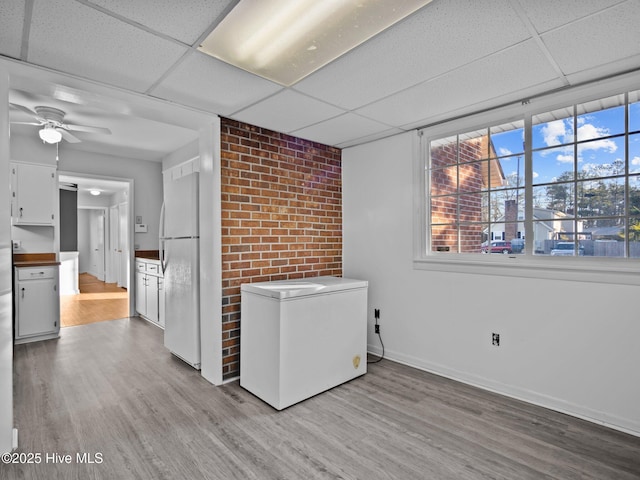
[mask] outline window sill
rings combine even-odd
[[[629,285],[640,285],[640,259],[624,259],[568,257],[559,258],[553,257],[493,254],[489,255],[473,254],[435,254],[431,256],[414,259],[413,265],[415,270],[424,270],[445,272],[546,279]]]

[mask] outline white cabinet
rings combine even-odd
[[[145,319],[163,328],[164,328],[164,298],[163,279],[159,261],[138,258],[136,262],[136,311]]]
[[[59,315],[58,272],[58,266],[43,266],[39,267],[15,267],[15,305],[16,309],[15,336],[15,343],[17,344],[49,339],[58,337],[60,329]]]
[[[51,166],[22,163],[11,163],[12,217],[14,225],[38,225],[53,226],[55,221],[57,187],[56,168]]]

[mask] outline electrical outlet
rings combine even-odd
[[[19,250],[21,247],[21,241],[19,240],[15,240],[11,243],[13,243],[13,250]]]
[[[492,345],[495,346],[499,346],[500,344],[500,334],[498,333],[492,333]]]

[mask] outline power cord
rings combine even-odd
[[[367,364],[374,364],[380,362],[384,357],[385,349],[384,344],[381,337],[380,330],[380,326],[378,323],[378,321],[380,317],[380,310],[378,309],[374,309],[374,317],[375,321],[374,328],[374,332],[378,335],[379,339],[382,349],[382,353],[377,360],[372,361],[368,361]]]

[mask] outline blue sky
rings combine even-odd
[[[533,158],[534,185],[552,182],[564,172],[573,171],[574,153],[573,145],[566,145],[573,142],[576,132],[578,141],[586,141],[578,146],[578,170],[592,172],[598,169],[607,172],[616,161],[624,161],[625,155],[624,137],[605,138],[609,136],[624,133],[624,106],[579,115],[575,127],[571,117],[538,124],[534,122],[532,144],[534,149]],[[524,176],[523,128],[510,130],[492,135],[493,144],[497,154],[502,157],[501,162],[504,173],[507,177],[513,175],[517,170],[519,162],[520,176]],[[640,173],[640,133],[630,136],[629,147],[630,172]],[[630,131],[640,130],[640,103],[630,104]]]

